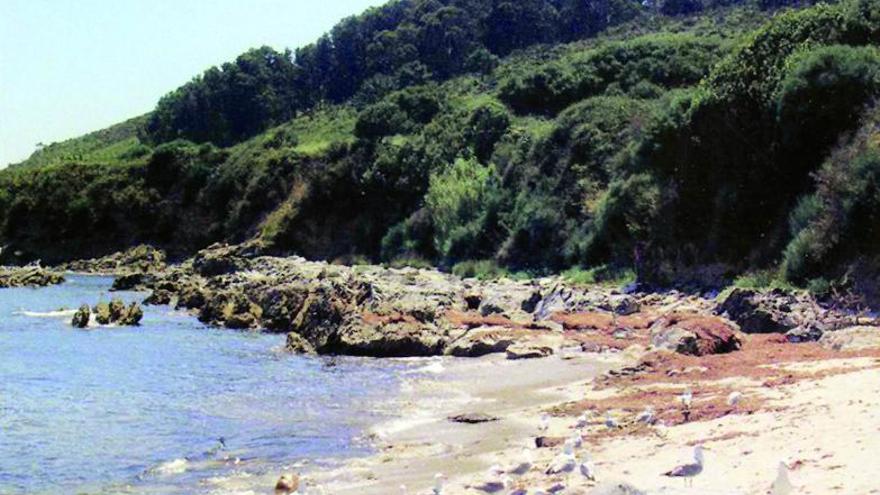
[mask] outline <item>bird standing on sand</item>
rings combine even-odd
[[[434,485],[432,489],[432,495],[441,495],[444,486],[446,481],[446,476],[441,473],[437,473],[434,477]]]
[[[541,433],[545,433],[548,431],[550,418],[549,414],[545,413],[543,413],[540,417],[540,421],[538,429]]]
[[[474,487],[478,490],[488,493],[494,493],[503,489],[507,486],[510,479],[509,477],[505,477],[505,471],[501,466],[496,464],[491,466],[488,470],[486,476],[486,480],[481,484]]]
[[[789,495],[793,490],[793,486],[790,481],[788,475],[788,465],[783,461],[779,461],[777,477],[771,487],[771,495]]]
[[[577,419],[577,421],[575,427],[577,429],[582,429],[588,426],[589,422],[589,418],[588,414],[584,411]]]
[[[685,408],[690,409],[692,402],[693,398],[693,394],[692,390],[688,389],[680,396],[680,401]]]
[[[619,426],[618,422],[615,420],[610,411],[606,411],[605,422],[605,426],[610,429],[618,428]]]
[[[595,467],[588,455],[584,455],[581,462],[578,467],[578,469],[583,478],[589,481],[596,482],[597,480]]]
[[[727,402],[728,406],[735,408],[739,403],[742,398],[742,393],[737,391],[733,391],[735,392],[730,393],[727,398]]]
[[[656,421],[654,410],[651,406],[647,406],[636,418],[638,422],[650,425],[655,423]]]
[[[681,465],[665,473],[664,476],[671,477],[676,477],[683,478],[686,484],[690,484],[692,487],[693,478],[700,474],[703,470],[704,463],[703,448],[701,445],[697,445],[694,449],[694,462]]]
[[[532,468],[534,460],[531,448],[524,447],[518,462],[512,466],[509,472],[518,476],[521,476],[525,474]]]

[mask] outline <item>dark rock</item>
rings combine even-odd
[[[715,313],[724,316],[737,323],[742,331],[746,333],[784,333],[798,325],[791,315],[791,305],[795,302],[794,298],[779,291],[763,294],[755,290],[737,288],[732,291],[721,304],[716,307]]]
[[[563,445],[567,439],[564,437],[554,437],[540,436],[535,438],[535,442],[536,448],[554,448]]]
[[[287,335],[285,350],[295,354],[316,354],[314,347],[300,335],[290,331]]]
[[[534,291],[528,299],[523,300],[521,304],[521,308],[524,312],[529,313],[533,313],[543,298],[542,294],[538,291]]]
[[[233,273],[247,269],[249,265],[248,260],[238,255],[235,246],[214,245],[197,253],[192,262],[193,268],[195,272],[203,276],[210,277]]]
[[[154,289],[150,295],[142,302],[147,305],[166,305],[170,304],[174,296],[172,292],[162,289]]]
[[[333,340],[331,349],[335,352],[343,354],[382,357],[436,356],[442,353],[446,340],[440,329],[433,325],[414,322],[397,322],[373,324],[357,322],[350,323],[343,326]]]
[[[118,322],[119,325],[128,326],[138,326],[143,318],[143,310],[137,303],[133,302],[120,315]]]
[[[91,314],[91,308],[87,305],[82,305],[76,312],[72,318],[71,325],[76,328],[85,328],[88,326]]]
[[[476,310],[479,308],[482,301],[482,295],[475,293],[469,293],[471,294],[466,294],[464,298],[465,300],[467,310],[472,311]]]
[[[122,300],[113,298],[109,304],[110,322],[118,322],[126,311],[125,305]]]
[[[454,423],[477,424],[499,421],[498,417],[489,415],[482,413],[465,413],[451,416],[447,419]]]
[[[133,273],[131,274],[121,275],[115,279],[110,290],[113,291],[122,291],[139,290],[143,288],[155,278],[144,273]]]
[[[481,315],[485,317],[494,314],[502,314],[506,311],[496,300],[492,299],[484,299],[479,307],[479,311]]]
[[[275,486],[275,493],[279,495],[287,495],[292,494],[298,491],[300,486],[300,477],[295,474],[285,474],[280,477]]]

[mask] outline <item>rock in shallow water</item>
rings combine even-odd
[[[91,314],[91,308],[87,305],[82,305],[76,312],[73,317],[71,323],[73,327],[82,329],[88,326]]]

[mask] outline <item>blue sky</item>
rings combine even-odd
[[[343,17],[361,12],[370,6],[384,4],[382,0],[116,0],[0,0],[0,168],[26,158],[38,142],[51,143],[99,129],[151,110],[160,97],[209,67],[230,60],[250,47],[268,45],[279,49],[297,47],[313,41]]]

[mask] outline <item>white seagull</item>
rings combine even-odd
[[[578,466],[579,471],[584,478],[589,481],[596,482],[597,480],[595,467],[588,455],[584,455],[582,462]]]
[[[684,407],[689,409],[691,406],[693,398],[693,394],[692,390],[688,389],[679,397],[681,402]]]
[[[735,408],[741,400],[743,396],[741,392],[735,391],[730,393],[727,398],[727,402],[728,406]]]
[[[793,486],[790,481],[788,475],[788,465],[783,461],[779,461],[777,477],[771,487],[771,495],[789,495],[793,490]]]
[[[577,418],[576,429],[582,429],[588,426],[589,422],[589,418],[588,413],[584,412]]]
[[[563,453],[554,458],[548,468],[546,469],[545,474],[569,474],[573,472],[576,467],[576,460],[573,453],[567,453],[563,452]]]
[[[636,417],[637,421],[646,424],[650,425],[655,423],[656,421],[654,410],[652,407],[648,406]]]
[[[665,473],[664,476],[671,477],[676,477],[683,478],[686,484],[690,484],[692,487],[693,478],[700,474],[703,470],[704,465],[703,448],[701,445],[697,445],[694,449],[694,462],[681,465]]]
[[[618,428],[619,426],[618,422],[615,420],[610,411],[606,411],[605,422],[605,426],[610,429]]]
[[[432,495],[441,495],[444,486],[446,481],[446,476],[441,473],[437,473],[434,477],[434,485],[432,489]]]
[[[532,467],[534,462],[533,454],[531,449],[527,447],[522,449],[522,453],[519,462],[513,465],[513,467],[507,472],[509,472],[518,476],[521,476],[528,472]]]
[[[546,433],[549,427],[550,418],[549,414],[545,413],[543,413],[540,417],[540,421],[539,426],[538,428],[541,433]]]

